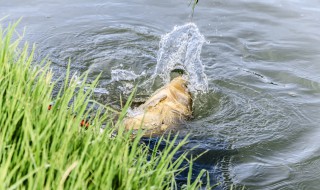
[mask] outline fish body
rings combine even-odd
[[[187,87],[187,80],[181,76],[177,76],[179,77],[174,78],[170,83],[159,89],[154,93],[151,96],[146,102],[134,110],[135,114],[130,115],[125,118],[124,123],[127,130],[131,129],[136,130],[141,128],[145,130],[161,132],[178,124],[186,119],[192,115],[192,108],[191,110],[192,100],[191,95]]]

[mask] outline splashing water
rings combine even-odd
[[[159,48],[156,67],[150,79],[144,82],[141,86],[145,86],[143,89],[151,90],[150,87],[154,84],[156,79],[160,79],[160,83],[163,85],[170,82],[170,72],[176,69],[182,69],[188,79],[189,83],[188,87],[191,92],[196,93],[203,93],[208,91],[208,84],[206,75],[204,72],[204,67],[200,59],[200,56],[203,43],[206,42],[204,37],[199,31],[198,27],[193,23],[189,23],[184,25],[174,27],[173,31],[169,33],[162,36],[159,44]],[[131,71],[121,70],[117,69],[111,71],[113,81],[125,81],[134,80],[140,77]]]
[[[120,69],[116,69],[111,71],[111,75],[112,81],[128,81],[137,79],[140,76],[138,75],[137,75],[132,71],[128,71]],[[144,75],[144,71],[143,73],[141,75]]]
[[[208,84],[206,75],[204,72],[204,67],[200,59],[200,56],[203,43],[206,42],[204,36],[200,33],[198,27],[193,23],[189,23],[182,26],[178,26],[174,27],[173,31],[161,37],[160,46],[158,53],[157,63],[155,71],[152,77],[153,79],[159,76],[162,80],[162,83],[166,84],[170,82],[170,72],[175,69],[180,69],[184,70],[187,75],[189,79],[189,85],[188,87],[191,92],[208,92]]]

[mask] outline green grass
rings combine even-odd
[[[52,91],[55,84],[52,79],[52,73],[47,62],[35,63],[33,59],[34,48],[29,48],[28,44],[20,45],[21,37],[15,31],[16,23],[0,29],[0,172],[0,189],[98,189],[176,189],[175,176],[184,169],[189,169],[188,182],[181,188],[188,189],[198,189],[202,183],[200,178],[206,171],[201,171],[196,181],[191,182],[191,164],[183,167],[182,162],[187,160],[187,152],[174,159],[176,152],[187,142],[186,138],[178,142],[176,138],[162,138],[152,151],[148,145],[140,142],[142,133],[138,133],[133,140],[130,132],[123,130],[122,121],[130,102],[125,105],[121,113],[116,113],[90,99],[98,79],[89,85],[86,82],[86,73],[80,77],[70,76],[65,79],[64,84],[56,97],[52,98]],[[95,111],[90,120],[91,125],[87,131],[80,125],[81,120]],[[103,133],[99,133],[101,125],[107,125]],[[166,143],[164,150],[159,148],[161,141]],[[51,110],[48,110],[48,104],[55,102]],[[69,68],[65,75],[69,76]],[[93,109],[93,106],[98,106],[98,109]],[[116,130],[117,136],[113,136]],[[116,115],[118,120],[114,121]],[[16,40],[12,40],[14,35]],[[33,49],[30,53],[28,49]]]

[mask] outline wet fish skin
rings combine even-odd
[[[159,89],[154,93],[151,96],[145,103],[134,109],[135,114],[127,116],[124,121],[124,124],[127,130],[131,129],[136,130],[141,128],[156,133],[162,132],[178,124],[186,119],[192,115],[192,100],[191,95],[187,87],[187,80],[183,76],[179,76],[174,78],[170,83]]]

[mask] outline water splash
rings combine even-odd
[[[115,70],[111,70],[111,77],[112,81],[129,81],[137,79],[140,76],[136,74],[132,71],[130,71],[119,69],[113,69]],[[144,75],[144,73],[139,74],[142,75]]]
[[[184,71],[185,75],[189,82],[188,89],[195,94],[208,92],[208,86],[207,77],[204,71],[204,67],[200,58],[201,51],[203,43],[206,42],[204,37],[199,31],[198,27],[193,23],[189,23],[184,25],[175,27],[171,32],[166,34],[161,37],[155,70],[151,75],[150,79],[143,82],[139,87],[144,90],[151,91],[152,86],[156,84],[158,88],[170,82],[170,72],[176,69],[180,69]],[[144,76],[145,72],[138,75],[133,72],[120,69],[111,70],[111,75],[112,81],[133,81],[140,77]],[[160,85],[157,83],[160,82]]]
[[[206,75],[204,72],[204,67],[201,61],[200,56],[203,43],[206,42],[204,37],[199,31],[198,27],[193,23],[189,23],[184,25],[174,27],[173,31],[161,37],[160,46],[158,53],[156,69],[152,77],[154,79],[158,77],[161,79],[163,84],[166,84],[170,82],[170,72],[175,69],[180,69],[184,70],[187,75],[189,79],[189,90],[192,92],[208,92],[208,84]]]

